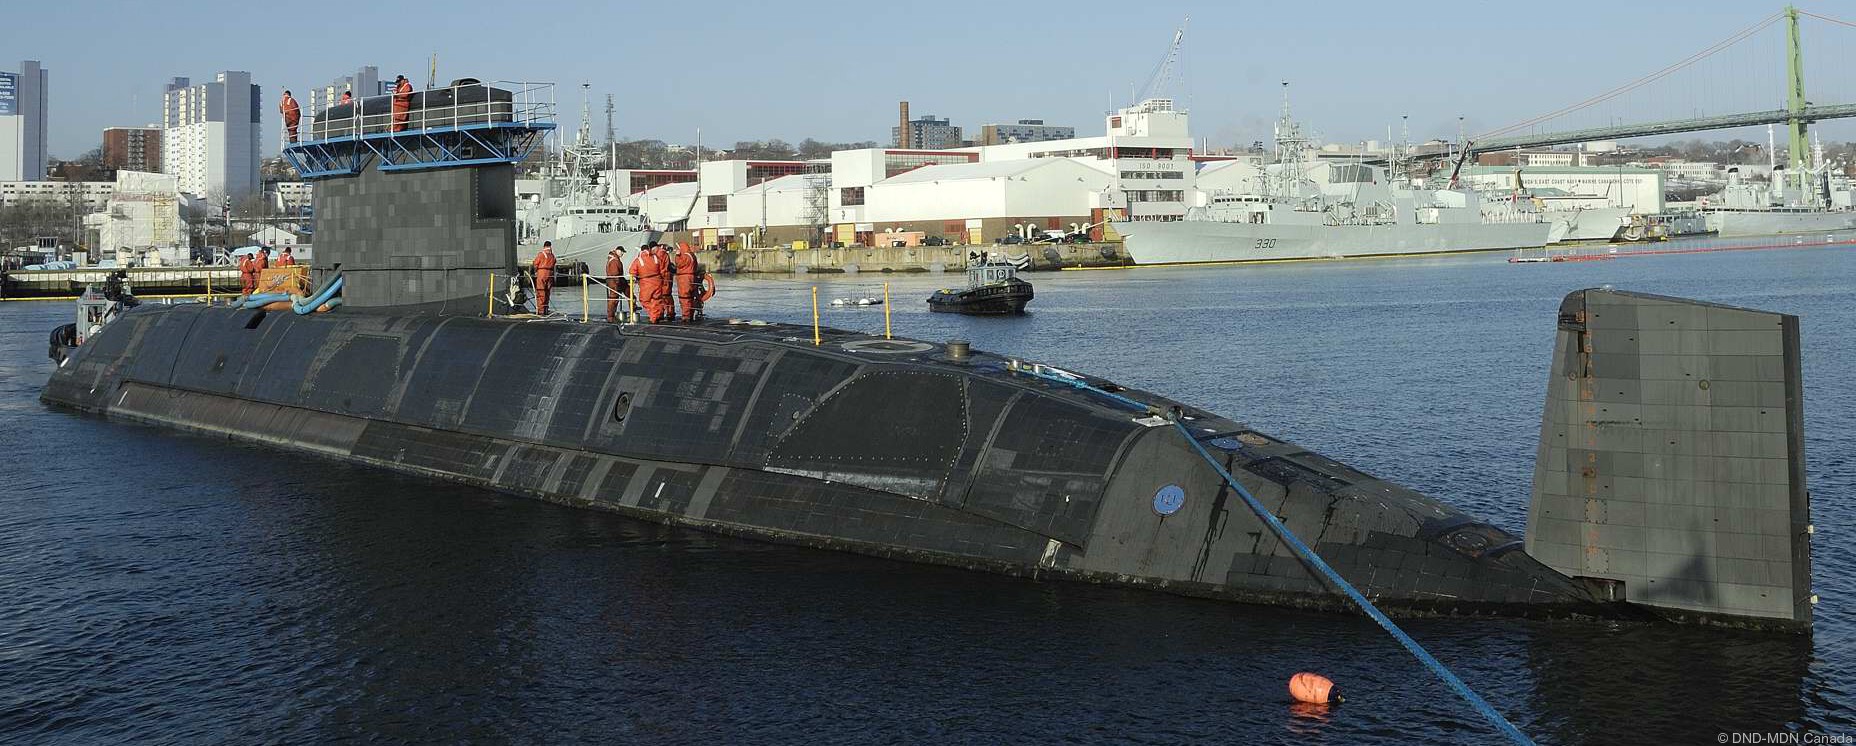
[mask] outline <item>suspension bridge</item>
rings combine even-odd
[[[1787,7],[1704,49],[1659,70],[1574,104],[1467,139],[1462,148],[1472,156],[1481,153],[1764,125],[1786,125],[1791,168],[1801,170],[1808,149],[1807,130],[1812,123],[1824,120],[1856,117],[1856,103],[1815,103],[1806,96],[1801,19],[1810,19],[1841,28],[1856,28],[1856,23]],[[1722,54],[1732,48],[1757,52],[1761,40],[1769,41],[1775,25],[1785,30],[1782,106],[1720,114],[1697,114],[1631,123],[1612,121],[1598,126],[1566,126],[1603,110],[1605,106],[1634,107],[1647,98],[1646,91],[1674,87],[1682,72],[1705,79],[1681,84],[1696,100],[1686,103],[1720,103],[1718,79],[1739,78],[1741,89],[1759,89],[1754,99],[1769,96],[1775,80],[1761,80],[1761,72],[1773,69],[1741,54]],[[1822,65],[1819,72],[1840,71],[1840,66]],[[1849,100],[1856,100],[1856,91],[1838,91]],[[1847,75],[1829,75],[1840,83]]]

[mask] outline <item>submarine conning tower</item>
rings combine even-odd
[[[1630,601],[1674,619],[1809,631],[1817,597],[1811,590],[1811,516],[1806,478],[1799,317],[1792,315],[1626,291],[1591,289],[1572,292],[1562,301],[1539,443],[1526,538],[1526,552],[1555,570],[1589,585],[1601,599]]]
[[[491,314],[509,311],[501,285],[516,273],[516,209],[514,183],[516,165],[531,155],[555,125],[552,83],[492,83],[464,77],[441,88],[360,98],[313,113],[302,141],[287,145],[282,154],[306,180],[314,181],[313,206],[317,219],[313,270],[319,282],[338,270],[342,273],[346,308],[392,308],[401,314]]]

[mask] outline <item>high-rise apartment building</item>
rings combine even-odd
[[[213,82],[195,85],[187,78],[174,78],[163,93],[163,172],[177,176],[180,191],[216,201],[223,197],[237,199],[257,193],[261,189],[259,149],[263,106],[260,87],[251,83],[250,72],[228,71],[219,73]]]
[[[338,103],[343,92],[351,92],[355,98],[367,98],[391,93],[391,80],[383,84],[379,77],[378,67],[369,65],[361,67],[353,74],[340,77],[325,85],[308,89],[303,100],[306,108],[302,111],[305,116],[315,116]]]
[[[0,181],[40,181],[46,179],[48,122],[48,73],[37,61],[22,61],[18,72],[0,71]]]

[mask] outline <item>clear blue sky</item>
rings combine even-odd
[[[980,123],[1037,117],[1097,134],[1102,112],[1147,78],[1181,19],[1190,14],[1184,84],[1174,93],[1192,113],[1194,133],[1221,145],[1265,138],[1280,102],[1279,80],[1291,80],[1297,113],[1330,141],[1381,138],[1408,113],[1414,139],[1455,136],[1459,114],[1472,134],[1557,108],[1680,60],[1779,9],[1777,4],[1698,0],[1680,4],[1577,0],[1550,3],[1220,2],[911,3],[897,2],[676,3],[494,2],[327,4],[205,0],[197,2],[25,2],[11,4],[0,27],[0,70],[22,59],[41,59],[51,74],[51,150],[58,157],[73,157],[98,144],[102,127],[156,122],[162,85],[172,75],[204,80],[224,69],[249,70],[264,90],[267,108],[265,152],[276,149],[276,99],[283,88],[306,89],[368,64],[424,82],[428,54],[438,53],[440,80],[463,76],[558,81],[563,130],[577,125],[579,82],[592,83],[596,135],[603,131],[603,94],[617,94],[620,137],[691,142],[699,126],[708,145],[751,139],[887,140],[899,99],[911,100],[913,112],[947,116],[976,133]],[[1629,106],[1650,114],[1781,101],[1781,37],[1775,28],[1728,53],[1708,84],[1689,82]],[[1856,29],[1807,20],[1808,87],[1820,102],[1855,89],[1827,49],[1856,43]],[[1820,3],[1801,7],[1856,20],[1856,8]]]

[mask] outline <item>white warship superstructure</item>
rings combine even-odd
[[[1489,199],[1472,188],[1421,188],[1381,167],[1364,163],[1310,162],[1311,140],[1291,117],[1287,100],[1275,131],[1277,162],[1263,167],[1255,191],[1208,191],[1203,204],[1190,208],[1182,220],[1167,222],[1128,222],[1115,225],[1136,264],[1153,264],[1337,258],[1536,248],[1547,244],[1551,227],[1537,211],[1511,200]]]
[[[592,142],[587,113],[583,104],[582,121],[573,144],[564,148],[559,159],[548,164],[542,177],[540,191],[533,201],[518,206],[518,262],[531,262],[544,241],[552,243],[556,255],[563,264],[581,262],[595,265],[614,246],[631,250],[659,236],[650,229],[636,201],[618,193],[616,186],[603,180],[600,167],[605,153]]]
[[[1827,163],[1820,145],[1813,148],[1813,157],[1788,173],[1775,167],[1769,183],[1756,183],[1743,180],[1737,169],[1729,168],[1729,182],[1721,194],[1707,200],[1701,209],[1709,228],[1723,236],[1744,236],[1833,231],[1856,229],[1856,209],[1851,208],[1856,199],[1856,189],[1841,171]]]

